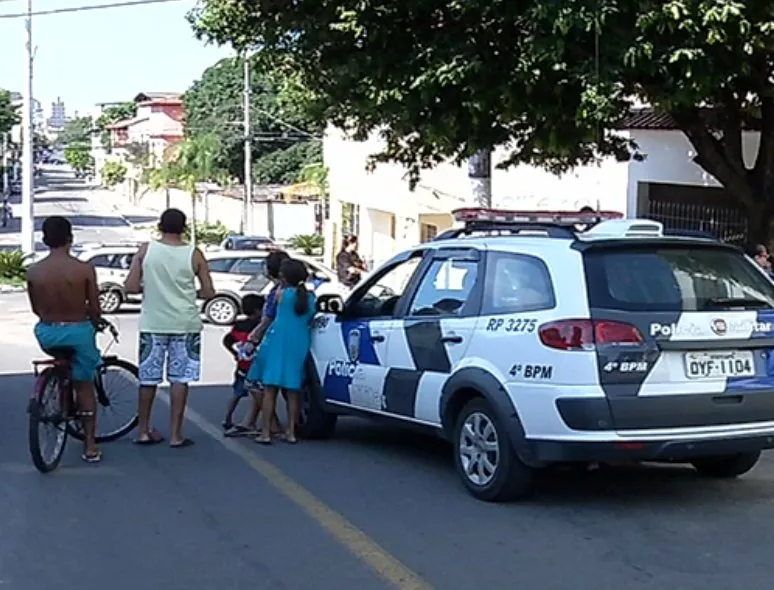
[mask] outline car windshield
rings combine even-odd
[[[630,311],[707,311],[725,309],[756,309],[774,307],[774,284],[740,252],[726,248],[698,246],[694,244],[648,248],[639,248],[592,250],[584,256],[590,307]]]

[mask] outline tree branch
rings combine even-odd
[[[747,174],[732,164],[727,155],[724,147],[720,141],[714,137],[700,115],[698,109],[674,110],[671,115],[697,152],[694,162],[711,174],[732,194],[736,195],[747,210],[751,212],[756,210],[757,206],[755,192],[748,181]]]

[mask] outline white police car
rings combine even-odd
[[[664,236],[660,223],[641,219],[621,219],[619,214],[526,213],[470,209],[455,212],[465,226],[396,256],[364,280],[344,303],[338,296],[321,296],[315,320],[302,432],[309,437],[330,436],[340,413],[392,418],[432,429],[454,443],[457,470],[469,492],[482,500],[500,500],[524,495],[530,490],[535,470],[554,463],[628,460],[689,462],[702,474],[717,477],[735,477],[753,468],[763,449],[774,447],[774,285],[743,252],[713,240]]]

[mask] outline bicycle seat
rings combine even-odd
[[[56,347],[44,350],[44,352],[52,357],[57,360],[69,360],[73,357],[75,353],[75,349],[71,347]]]

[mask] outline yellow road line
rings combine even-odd
[[[303,510],[325,530],[352,553],[355,557],[369,566],[384,580],[399,590],[432,590],[434,588],[344,517],[318,499],[310,492],[272,464],[236,441],[222,436],[222,431],[197,412],[188,407],[185,416],[202,431],[241,459],[256,472],[263,476],[269,484]],[[166,392],[159,392],[158,396],[164,403],[169,404],[169,398]]]

